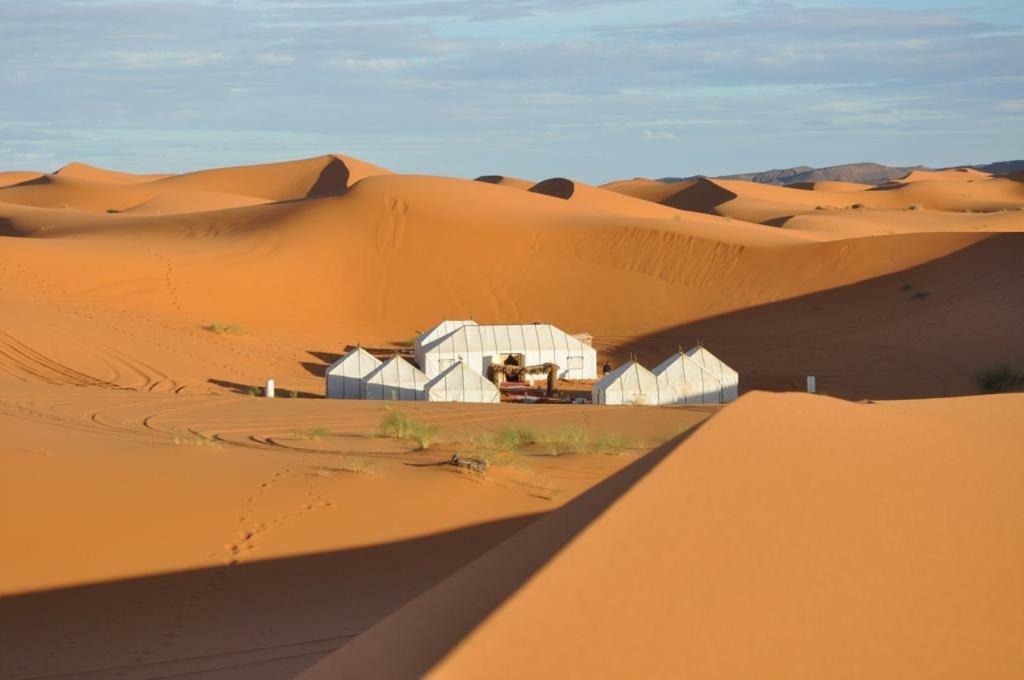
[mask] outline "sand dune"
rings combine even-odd
[[[599,487],[524,530],[360,636],[301,676],[305,679],[348,677],[647,677],[962,677],[1013,678],[1022,662],[1019,640],[1024,631],[1022,563],[1024,559],[1024,477],[1015,443],[1024,432],[1012,414],[1022,406],[1020,396],[856,405],[813,396],[752,394],[727,409],[641,477]]]
[[[551,178],[538,183],[529,189],[530,192],[563,200],[598,213],[662,219],[679,219],[684,218],[676,210],[616,192],[607,190],[564,178]],[[691,215],[686,215],[686,219],[695,220],[701,219]]]
[[[173,176],[169,174],[148,174],[142,175],[109,170],[82,163],[74,162],[57,169],[53,174],[62,176],[64,178],[73,178],[91,182],[122,184],[132,184],[148,182]]]
[[[974,169],[961,167],[941,170],[916,170],[912,171],[905,176],[897,180],[898,183],[908,183],[920,181],[933,181],[937,180],[956,181],[973,181],[992,178],[992,174]]]
[[[362,179],[342,196],[174,215],[104,214],[14,206],[0,209],[5,233],[33,237],[0,240],[0,253],[20,268],[0,271],[7,287],[44,305],[53,300],[72,300],[106,315],[127,310],[136,315],[160,314],[162,329],[152,340],[161,345],[170,333],[185,343],[203,345],[202,326],[213,321],[240,323],[260,338],[273,337],[280,353],[295,362],[273,361],[289,376],[301,375],[301,350],[333,342],[391,343],[443,317],[473,316],[481,320],[551,321],[570,330],[593,332],[601,349],[619,360],[636,350],[667,353],[697,337],[665,335],[665,330],[891,275],[974,246],[991,235],[971,233],[889,235],[843,240],[832,233],[761,225],[654,206],[673,215],[670,220],[619,213],[648,203],[593,188],[567,200],[470,181],[427,177],[382,175]],[[842,396],[917,394],[934,387],[931,370],[922,364],[895,383],[876,372]],[[162,357],[162,372],[179,384],[190,384],[208,368],[183,371],[161,351],[152,350]],[[239,363],[232,370],[257,381],[259,364]],[[444,267],[436,266],[423,253],[443,253]],[[274,277],[266,277],[268,253],[273,253]],[[997,330],[976,329],[980,343]],[[815,192],[766,187],[811,197]],[[716,183],[702,182],[693,186],[718,191]],[[998,273],[978,271],[983,280]],[[465,281],[487,282],[467,288]],[[708,334],[708,342],[727,340]]]
[[[7,171],[5,172],[0,172],[0,188],[11,186],[42,177],[42,173],[27,171]]]
[[[625,192],[681,210],[715,214],[757,223],[774,225],[774,221],[800,214],[823,210],[860,210],[897,211],[923,208],[937,211],[954,212],[994,212],[1024,208],[1024,189],[1011,179],[999,177],[982,179],[951,179],[939,173],[933,178],[923,177],[910,182],[858,189],[845,183],[839,187],[832,183],[816,183],[812,189],[776,186],[738,180],[702,179],[675,184],[660,183],[661,187],[643,184],[620,184],[613,190]],[[884,224],[887,215],[878,215],[873,219]]]
[[[376,166],[343,156],[329,155],[306,160],[209,170],[150,179],[143,176],[124,175],[77,164],[17,186],[0,189],[0,202],[47,208],[68,208],[98,212],[123,212],[167,194],[168,198],[154,204],[164,209],[179,206],[184,212],[272,201],[283,201],[342,194],[360,178],[389,172]],[[203,197],[196,192],[210,193],[212,197]],[[226,200],[225,195],[243,197]],[[188,195],[200,202],[191,204]],[[182,192],[192,192],[183,198]]]
[[[499,175],[484,175],[476,178],[477,181],[525,190],[535,185],[536,182],[519,178]]]
[[[1010,676],[1020,664],[1022,551],[1019,395],[941,399],[978,393],[977,373],[1021,360],[1024,233],[1024,183],[1012,178],[921,177],[875,189],[821,181],[802,189],[706,178],[676,184],[637,179],[595,187],[563,178],[534,183],[500,176],[471,180],[394,174],[353,158],[330,156],[153,178],[73,164],[53,174],[0,174],[0,357],[0,516],[0,544],[8,547],[0,581],[0,677],[214,677],[235,680],[288,677],[489,676],[821,677]],[[644,408],[579,405],[380,403],[322,400],[324,369],[349,345],[397,349],[442,317],[498,322],[544,321],[592,335],[601,360],[655,362],[701,341],[741,373],[741,390],[802,391],[809,374],[824,394],[853,399],[928,398],[856,405],[830,398],[756,392],[727,407]],[[439,431],[431,448],[375,435],[382,418],[394,409]],[[510,426],[550,438],[583,436],[579,454],[502,443]],[[454,453],[485,456],[493,466],[480,476],[442,464]],[[271,376],[278,382],[278,400],[251,396]],[[567,396],[589,393],[589,384],[564,384]],[[674,438],[713,416],[690,440]]]

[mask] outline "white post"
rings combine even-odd
[[[816,376],[807,376],[807,392],[812,394],[816,393]]]
[[[272,378],[268,378],[266,381],[265,391],[264,396],[268,398],[275,398],[275,380]]]

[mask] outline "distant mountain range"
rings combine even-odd
[[[901,178],[913,170],[933,170],[924,166],[897,167],[868,162],[863,162],[816,168],[806,166],[721,176],[724,179],[736,179],[776,185],[787,185],[823,181],[840,181],[879,185]],[[1010,160],[978,165],[954,166],[955,167],[969,167],[984,172],[995,174],[1008,174],[1024,169],[1024,160]],[[668,183],[703,177],[700,175],[692,177],[667,177],[660,180]]]

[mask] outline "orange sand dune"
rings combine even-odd
[[[98,182],[120,184],[131,184],[148,182],[173,176],[169,174],[150,174],[142,175],[109,170],[82,163],[74,162],[57,169],[53,174],[68,178],[74,178],[92,182]]]
[[[39,178],[43,173],[28,171],[6,171],[0,173],[0,188],[17,184]]]
[[[979,171],[972,168],[959,167],[940,170],[914,170],[896,181],[900,183],[908,183],[920,181],[946,180],[949,181],[972,181],[986,179],[993,177],[991,173]]]
[[[334,156],[144,179],[76,165],[0,188],[0,504],[4,569],[0,570],[0,677],[277,679],[309,671],[309,677],[603,677],[1012,677],[1021,666],[1024,468],[1019,457],[1021,395],[974,397],[987,370],[1009,391],[1022,368],[1024,273],[1024,184],[1018,180],[926,178],[863,191],[819,183],[811,190],[704,179],[674,184],[638,179],[596,187],[561,179],[530,184],[404,175]],[[854,405],[823,397],[755,392],[728,406],[650,408],[555,404],[384,403],[322,400],[324,370],[350,345],[395,349],[443,317],[502,323],[549,321],[571,332],[591,332],[602,363],[636,357],[647,366],[700,341],[739,371],[741,390],[802,391],[810,374],[823,394],[857,399],[930,398]],[[419,440],[384,437],[378,427],[397,413],[413,420]],[[445,464],[455,452],[491,463],[482,475]],[[588,381],[558,384],[565,399],[589,393]],[[277,382],[278,399],[254,397],[270,376]],[[677,436],[713,416],[705,427],[679,446]]]
[[[280,201],[340,194],[361,178],[389,172],[365,162],[341,156],[329,155],[305,160],[210,170],[171,176],[150,181],[112,183],[105,171],[87,172],[75,165],[72,172],[43,176],[29,183],[0,190],[0,202],[48,208],[70,208],[95,212],[123,212],[167,193],[175,194],[179,198],[169,198],[156,205],[166,208],[181,205],[185,212],[269,201]],[[187,199],[183,201],[179,195],[183,192],[206,192],[219,196],[230,194],[244,199],[205,198],[195,206],[189,207]]]
[[[191,190],[176,190],[162,191],[152,198],[132,207],[125,211],[129,213],[150,214],[179,214],[217,210],[269,203],[268,199],[257,198],[236,194]]]
[[[877,212],[863,210],[815,211],[773,221],[772,224],[783,228],[818,234],[827,234],[840,239],[874,235],[933,232],[1015,232],[1024,231],[1024,210],[992,212],[947,212],[916,209],[905,211],[887,211],[881,216]]]
[[[477,181],[520,189],[528,189],[535,185],[536,182],[513,177],[498,175],[486,175],[475,178]]]
[[[611,182],[600,186],[603,189],[658,203],[663,203],[670,197],[682,190],[692,186],[699,180],[690,180],[682,182],[665,182],[641,178]]]
[[[797,183],[786,185],[790,188],[795,188],[816,191],[831,192],[854,191],[864,191],[874,188],[874,185],[864,184],[852,182],[834,181],[818,181],[814,182]]]
[[[914,208],[948,211],[985,211],[1014,210],[1024,206],[1024,189],[1019,183],[1007,178],[993,178],[985,180],[963,182],[945,179],[925,180],[855,191],[848,188],[839,191],[822,189],[808,190],[735,180],[701,179],[684,183],[672,194],[665,189],[650,194],[650,200],[682,210],[721,215],[758,223],[767,223],[797,214],[826,209],[904,210]]]
[[[523,530],[369,630],[301,676],[305,680],[344,677],[677,677],[700,678],[777,677],[1016,677],[1023,663],[1024,609],[1024,462],[1019,454],[1024,427],[1015,415],[1024,404],[1021,395],[863,405],[804,395],[751,394],[728,408],[647,472],[597,488]]]
[[[676,210],[617,192],[595,187],[576,181],[563,178],[551,178],[538,183],[529,189],[530,192],[563,200],[604,213],[627,216],[646,217],[665,219],[677,219],[682,218]],[[692,220],[701,220],[697,217],[688,214],[686,218]]]
[[[161,319],[162,330],[151,338],[163,345],[172,336],[203,344],[202,326],[214,321],[242,324],[265,343],[272,336],[280,354],[294,362],[287,377],[300,368],[302,349],[328,349],[332,343],[393,343],[442,318],[474,317],[482,321],[551,321],[572,331],[593,332],[601,348],[619,359],[640,346],[646,352],[670,353],[681,343],[697,340],[688,333],[663,333],[703,320],[890,275],[980,244],[991,234],[910,234],[818,243],[814,235],[718,218],[645,219],[598,212],[597,207],[470,181],[415,176],[379,176],[363,179],[343,196],[173,216],[101,215],[49,225],[47,211],[12,210],[5,219],[7,233],[29,233],[35,237],[0,239],[1,259],[19,266],[0,270],[4,287],[43,304],[55,300]],[[920,394],[935,384],[926,364],[912,364],[896,383],[875,372],[844,395]],[[180,372],[173,360],[159,369],[172,381],[191,385],[207,368]],[[217,378],[234,371],[259,380],[261,363],[240,362]],[[999,331],[970,322],[979,343],[994,342]],[[963,376],[936,394],[960,393],[969,377]],[[445,266],[433,266],[424,253],[443,255]],[[265,276],[270,252],[275,276]],[[979,277],[997,276],[981,267]]]

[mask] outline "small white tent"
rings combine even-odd
[[[658,405],[658,388],[657,379],[653,373],[634,361],[629,361],[612,371],[595,384],[592,389],[592,399],[594,404],[617,405]]]
[[[433,377],[441,373],[437,366],[431,366],[425,355],[425,348],[439,339],[465,326],[478,324],[472,320],[444,320],[418,336],[414,341],[414,358],[417,364],[428,376]]]
[[[550,324],[482,325],[470,323],[423,345],[421,365],[428,376],[434,377],[461,360],[485,377],[491,364],[507,364],[512,356],[523,365],[530,366],[552,363],[559,367],[558,377],[565,379],[593,379],[597,377],[596,349]]]
[[[364,379],[372,372],[381,366],[382,362],[360,347],[356,347],[328,367],[325,376],[325,394],[328,399],[365,399]]]
[[[723,403],[724,396],[721,382],[715,375],[682,352],[676,352],[652,370],[657,379],[659,404],[668,405]]]
[[[428,382],[425,389],[428,401],[451,402],[489,403],[500,403],[500,393],[498,389],[493,383],[474,371],[465,363],[460,361],[447,369],[438,376]]]
[[[686,351],[686,355],[701,365],[719,380],[722,386],[722,403],[728,403],[734,401],[738,398],[738,392],[739,374],[701,345]]]
[[[365,399],[375,400],[421,401],[426,399],[424,388],[427,381],[426,376],[413,365],[400,357],[395,356],[384,363],[365,378]]]

